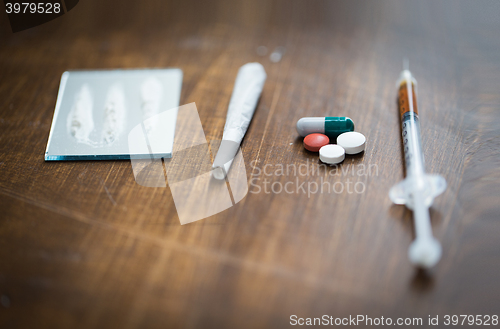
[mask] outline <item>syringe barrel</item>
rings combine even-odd
[[[417,81],[413,77],[409,70],[403,70],[398,81],[398,89],[399,87],[398,96],[398,104],[400,115],[402,121],[404,116],[407,113],[414,113],[414,115],[418,116],[417,97]]]
[[[398,104],[402,127],[402,135],[405,158],[406,172],[407,176],[418,176],[424,173],[424,159],[421,145],[420,130],[417,102],[416,81],[408,70],[404,70],[399,81]]]

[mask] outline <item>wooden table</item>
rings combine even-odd
[[[290,317],[344,317],[361,315],[388,318],[422,317],[425,326],[429,317],[438,315],[441,326],[445,315],[498,315],[500,304],[499,217],[500,111],[500,7],[497,2],[301,1],[114,1],[84,0],[66,15],[41,26],[12,34],[5,14],[0,18],[0,328],[133,328],[273,328],[290,326]],[[264,64],[268,77],[261,99],[242,147],[251,192],[233,208],[197,222],[181,226],[169,188],[147,188],[135,183],[130,161],[43,162],[61,74],[70,69],[180,67],[184,73],[181,104],[196,102],[207,140],[220,139],[236,73],[241,64],[254,61]],[[395,83],[401,69],[403,56],[410,59],[410,67],[419,82],[419,106],[427,171],[444,175],[449,186],[430,209],[435,236],[442,242],[444,253],[441,262],[429,272],[416,271],[407,258],[407,249],[414,236],[411,211],[391,204],[387,191],[404,176]],[[305,151],[295,129],[296,120],[305,116],[351,116],[358,130],[368,137],[365,154],[347,158],[340,168],[351,169],[363,165],[377,169],[364,176],[350,171],[330,176],[331,168],[312,175],[278,175],[273,171],[281,164],[318,168],[318,156]],[[358,184],[358,192],[324,193],[264,193],[265,178],[276,187],[287,182]],[[278,46],[287,48],[280,63],[271,62],[268,55]],[[258,46],[268,47],[267,55],[257,54]]]

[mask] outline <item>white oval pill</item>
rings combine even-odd
[[[345,151],[341,146],[332,144],[329,144],[324,146],[320,148],[319,153],[320,160],[325,163],[330,164],[337,164],[343,161],[345,157]]]
[[[366,138],[364,135],[358,132],[347,132],[338,136],[337,140],[337,144],[344,148],[346,154],[357,154],[365,150]]]

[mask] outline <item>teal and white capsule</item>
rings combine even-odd
[[[352,120],[348,117],[306,117],[299,119],[296,125],[296,129],[300,136],[304,137],[310,134],[315,133],[321,133],[326,135],[331,138],[335,139],[341,134],[347,132],[354,131],[354,124]]]

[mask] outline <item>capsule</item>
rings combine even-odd
[[[337,138],[340,134],[351,131],[354,131],[354,124],[352,120],[348,117],[307,117],[299,119],[296,125],[297,131],[299,135],[304,137],[312,133],[319,133],[324,134],[333,139]]]

